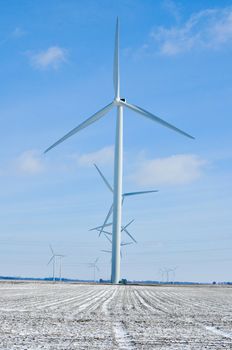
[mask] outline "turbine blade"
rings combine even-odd
[[[124,230],[126,234],[136,243],[138,242],[135,240],[135,239],[129,232],[126,228],[123,228],[123,232]]]
[[[94,164],[95,167],[100,175],[104,182],[111,192],[113,192],[113,188],[112,187],[109,183],[105,177],[96,164]]]
[[[123,197],[137,195],[145,194],[150,193],[154,193],[159,191],[157,190],[152,190],[148,191],[144,191],[132,192],[125,193],[124,192]]]
[[[127,228],[134,220],[134,219],[130,221],[126,226],[122,226],[121,231],[121,232],[125,231],[126,235],[127,234],[136,244],[137,242],[133,236],[131,235],[127,229]]]
[[[111,244],[112,244],[112,240],[105,234],[104,235]]]
[[[135,105],[122,101],[120,101],[121,104],[129,109],[133,110],[133,111],[138,113],[162,125],[179,133],[191,139],[195,139],[194,137],[187,133],[183,131],[171,124],[162,119],[143,109]]]
[[[98,262],[99,258],[99,257],[95,260],[94,264],[96,264]]]
[[[101,232],[108,235],[111,235],[112,237],[112,233],[104,230]],[[101,231],[101,229],[96,230],[99,231]]]
[[[54,255],[53,255],[48,262],[47,265],[49,265],[54,258]]]
[[[121,245],[122,246],[130,245],[134,243],[132,242],[122,242]]]
[[[89,230],[89,231],[98,230],[102,228],[103,226],[102,225],[97,227],[96,227]],[[112,223],[109,223],[105,225],[105,227],[112,226]]]
[[[102,117],[110,110],[111,110],[114,104],[112,103],[109,104],[94,114],[89,118],[87,119],[78,126],[73,129],[57,141],[44,151],[44,153],[46,153],[56,146],[64,141],[68,138],[75,134],[81,130],[87,127],[98,120]]]
[[[55,255],[55,254],[51,245],[50,243],[49,246],[53,256]]]
[[[130,221],[127,225],[123,226],[122,225],[122,230],[121,231],[125,230],[129,225],[132,225],[130,224],[134,222],[134,219]]]
[[[111,253],[113,251],[107,250],[101,250],[102,252]]]
[[[119,98],[120,94],[120,85],[119,66],[119,21],[117,16],[116,26],[115,37],[115,42],[114,59],[113,76],[114,88],[115,94],[115,98]]]
[[[112,204],[107,215],[105,219],[102,227],[99,233],[99,238],[101,236],[102,232],[107,225],[108,220],[111,215],[111,214],[113,210],[113,204]]]
[[[104,233],[108,235],[112,235],[112,233],[108,231],[103,230],[102,233]],[[101,228],[97,228],[96,231],[100,232],[102,227],[101,225]]]
[[[95,266],[98,272],[100,271],[98,267],[99,266]]]

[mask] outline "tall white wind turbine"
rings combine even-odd
[[[115,40],[114,63],[113,82],[115,95],[113,101],[101,109],[65,135],[60,139],[45,150],[45,153],[86,127],[97,121],[105,115],[114,107],[117,109],[115,142],[114,161],[114,182],[113,205],[113,226],[112,249],[112,258],[111,281],[115,284],[119,283],[120,277],[120,254],[121,232],[122,208],[122,181],[123,159],[123,108],[131,110],[147,118],[191,139],[195,139],[192,136],[153,114],[133,104],[128,103],[125,99],[120,97],[120,85],[119,62],[119,22],[117,18]]]

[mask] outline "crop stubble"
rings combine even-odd
[[[130,349],[184,349],[188,350],[197,349],[232,349],[232,289],[228,287],[212,286],[117,286],[105,285],[34,283],[0,283],[0,349],[9,350],[18,349],[22,350],[27,349]]]

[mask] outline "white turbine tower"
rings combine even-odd
[[[75,134],[81,130],[87,127],[101,118],[113,108],[117,109],[115,142],[114,161],[114,182],[113,205],[113,226],[112,249],[112,258],[111,281],[115,284],[119,283],[120,277],[120,254],[121,232],[122,210],[122,181],[123,159],[123,112],[124,108],[131,110],[149,119],[183,135],[189,138],[194,139],[191,135],[179,129],[173,125],[143,109],[135,105],[128,103],[125,99],[120,97],[120,85],[119,62],[119,23],[117,18],[116,26],[114,60],[114,66],[113,79],[115,95],[113,101],[101,109],[79,125],[73,129],[56,142],[46,149],[45,153]]]
[[[55,272],[56,260],[56,256],[51,245],[49,245],[50,249],[52,254],[50,259],[47,264],[48,266],[52,261],[53,263],[53,273],[52,277],[53,283],[55,280]]]

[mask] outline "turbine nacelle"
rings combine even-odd
[[[123,106],[123,103],[126,103],[126,99],[124,98],[116,98],[113,100],[113,104],[116,106]]]

